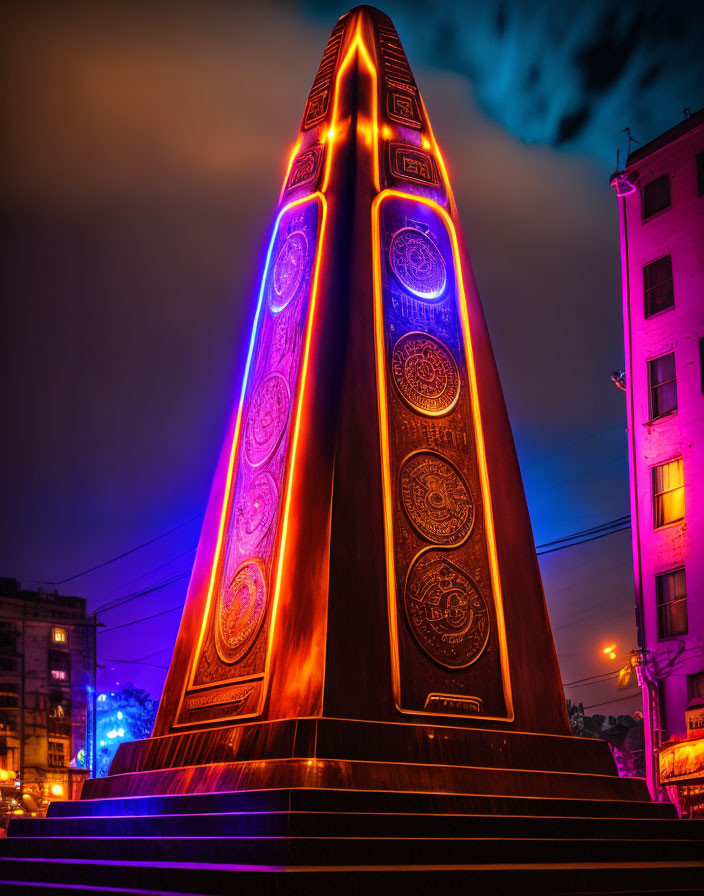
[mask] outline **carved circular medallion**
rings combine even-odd
[[[215,637],[216,647],[220,658],[225,662],[231,664],[242,658],[252,645],[260,629],[264,619],[266,606],[266,587],[262,570],[257,561],[248,561],[237,569],[228,585],[221,590],[216,614]]]
[[[468,486],[461,474],[451,462],[439,454],[425,451],[413,454],[404,461],[400,473],[400,492],[403,509],[414,528],[426,539],[437,544],[455,545],[463,541],[470,533],[474,520],[474,503]]]
[[[249,554],[252,550],[264,537],[269,529],[277,508],[278,495],[276,485],[273,478],[269,473],[262,471],[255,476],[248,486],[242,488],[236,507],[234,517],[235,536],[237,545],[242,554]]]
[[[412,632],[418,643],[431,659],[449,668],[465,667],[476,661],[485,649],[490,632],[490,619],[486,602],[476,585],[466,573],[439,552],[432,551],[423,554],[415,561],[408,573],[405,590],[405,609]]]
[[[436,338],[420,332],[411,332],[401,337],[393,348],[391,360],[391,368],[394,381],[401,396],[412,409],[431,416],[438,416],[449,412],[455,405],[459,396],[460,383],[457,365],[448,348]]]
[[[289,234],[279,251],[274,265],[272,277],[272,287],[269,298],[269,308],[274,313],[278,313],[286,307],[299,289],[304,275],[308,251],[308,243],[305,233],[299,230]]]
[[[422,231],[415,228],[405,227],[396,232],[392,238],[389,253],[391,268],[402,286],[415,296],[430,301],[439,299],[444,292],[447,279],[445,263],[439,250],[433,241]]]
[[[285,429],[288,417],[290,395],[287,383],[282,375],[276,373],[267,377],[258,383],[251,398],[244,438],[244,448],[247,459],[252,466],[256,467],[268,460],[277,448]]]

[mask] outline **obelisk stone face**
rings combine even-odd
[[[489,341],[445,166],[400,41],[387,16],[363,6],[341,18],[333,31],[313,84],[285,179],[262,274],[242,392],[217,471],[155,735],[307,716],[565,733],[564,702],[517,461]]]

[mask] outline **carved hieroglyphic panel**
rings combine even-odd
[[[387,95],[387,101],[386,110],[389,118],[393,121],[411,128],[420,129],[422,125],[418,104],[415,97],[410,93],[399,90],[391,90]]]
[[[345,21],[339,20],[332,32],[315,78],[307,103],[303,121],[303,130],[308,129],[321,122],[327,115],[329,109],[333,86],[333,76],[337,65],[341,42],[345,25]]]
[[[422,649],[435,661],[451,667],[466,667],[480,657],[489,636],[490,622],[486,601],[471,578],[444,553],[430,552],[421,555],[409,570],[405,591],[405,608],[412,631]]]
[[[303,186],[309,186],[313,189],[317,181],[320,171],[323,152],[322,146],[317,145],[299,154],[294,160],[286,187],[287,192]]]
[[[453,546],[462,542],[470,533],[474,520],[474,500],[461,472],[446,458],[437,452],[421,451],[409,456],[401,465],[399,489],[403,508],[411,524],[422,537],[434,544]]]
[[[431,154],[413,146],[392,141],[389,146],[389,156],[391,172],[396,178],[407,181],[428,186],[439,187],[439,179],[435,162]]]
[[[388,425],[388,479],[391,489],[391,507],[396,620],[399,681],[398,705],[402,710],[503,718],[508,717],[497,616],[486,531],[485,503],[480,476],[465,344],[461,325],[458,288],[451,242],[445,223],[434,207],[411,197],[391,196],[380,203],[379,251]]]
[[[459,398],[460,380],[457,365],[451,353],[445,345],[434,337],[420,332],[410,332],[400,337],[392,349],[391,362],[391,370],[394,384],[402,398],[412,409],[431,416],[438,416],[450,412]]]
[[[442,297],[447,282],[446,265],[441,253],[429,236],[418,227],[402,227],[393,235],[388,252],[389,261],[394,274],[404,289],[414,296],[430,301],[437,300]]]
[[[317,198],[289,207],[280,217],[268,258],[243,403],[239,441],[235,454],[234,480],[229,493],[225,534],[208,616],[179,719],[180,724],[254,714],[261,696],[266,663],[275,569],[291,441],[318,240],[320,208]]]

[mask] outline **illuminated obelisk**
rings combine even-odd
[[[394,27],[385,15],[363,6],[338,20],[311,89],[283,185],[262,274],[242,390],[213,484],[188,594],[153,738],[121,746],[108,779],[88,784],[91,796],[166,786],[174,790],[252,787],[345,779],[360,784],[345,749],[377,761],[375,783],[389,787],[389,759],[417,761],[417,733],[436,730],[476,767],[491,768],[507,761],[508,732],[520,768],[577,769],[613,775],[607,750],[557,736],[569,734],[564,700],[516,455],[492,351],[446,170],[423,103]],[[413,789],[411,772],[394,779]],[[453,789],[465,787],[453,771]]]

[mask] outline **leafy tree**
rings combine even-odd
[[[134,686],[129,682],[119,692],[100,693],[97,698],[97,719],[96,717],[98,767],[95,774],[99,777],[106,776],[117,749],[120,743],[146,738],[150,736],[154,723],[159,702],[150,698],[149,692]]]

